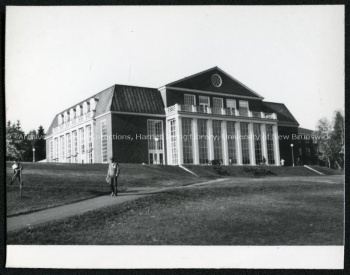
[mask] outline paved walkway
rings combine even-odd
[[[130,188],[125,192],[119,193],[117,197],[103,196],[65,205],[17,216],[7,218],[7,232],[25,228],[36,225],[70,217],[73,216],[82,214],[100,208],[119,204],[137,199],[144,196],[149,196],[153,194],[163,192],[171,189],[182,188],[204,185],[228,180],[226,177],[221,179],[218,179],[201,183],[197,183],[192,185],[177,187],[153,188]]]

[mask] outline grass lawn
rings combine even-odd
[[[74,202],[109,193],[109,188],[105,181],[107,170],[107,164],[68,164],[36,163],[22,163],[24,168],[23,173],[24,184],[22,197],[19,196],[19,186],[17,181],[12,185],[8,185],[13,174],[12,166],[13,162],[7,162],[6,178],[7,180],[7,215],[16,215]],[[205,181],[205,177],[200,179],[178,167],[170,166],[144,165],[130,164],[120,164],[121,172],[118,183],[120,187],[124,188],[133,187],[159,187],[187,185],[193,183],[201,181]]]
[[[7,237],[8,244],[55,244],[68,245],[72,244],[87,245],[339,245],[343,245],[344,189],[344,176],[328,176],[326,177],[301,177],[296,179],[275,177],[260,179],[229,179],[223,182],[203,186],[178,188],[111,207],[97,210],[75,217],[9,233]]]

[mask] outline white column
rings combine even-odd
[[[237,163],[238,165],[242,165],[242,152],[241,139],[241,135],[240,122],[235,122],[235,126],[236,142],[235,141],[236,148],[236,153]]]
[[[167,163],[165,164],[173,164],[172,162],[172,158],[171,141],[170,124],[169,120],[168,119],[166,122],[165,130],[166,128],[166,146],[167,150],[166,154],[167,158]]]
[[[226,121],[222,121],[221,125],[222,131],[222,141],[223,159],[223,164],[225,165],[229,165],[228,147],[227,132],[227,123]]]
[[[273,140],[274,148],[275,160],[276,166],[279,166],[280,164],[280,156],[279,143],[278,132],[278,128],[277,124],[274,124],[273,127]]]
[[[194,164],[199,164],[199,153],[198,136],[198,123],[197,118],[193,118],[192,121],[192,142],[193,154],[193,158]]]
[[[266,124],[261,124],[261,140],[262,152],[262,156],[265,157],[266,161],[266,164],[269,164],[267,149],[267,145],[266,132]]]
[[[248,138],[249,144],[250,162],[251,165],[256,165],[255,153],[254,140],[254,134],[253,123],[249,122],[251,123],[248,123],[248,130],[249,140]]]
[[[214,152],[213,135],[213,126],[212,119],[208,119],[207,122],[208,140],[208,160],[209,162],[213,160],[214,160]]]
[[[183,145],[182,128],[182,118],[178,116],[176,120],[176,132],[177,138],[178,156],[178,164],[183,164]]]

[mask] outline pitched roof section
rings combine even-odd
[[[246,86],[222,70],[217,67],[212,68],[179,80],[165,85],[167,87],[172,87],[188,89],[199,90],[221,93],[232,95],[244,96],[251,97],[259,99],[263,99],[263,97]],[[220,87],[214,86],[212,82],[212,77],[215,73],[220,76],[222,80],[222,83]]]
[[[64,110],[55,116],[47,132],[47,136],[52,135],[52,129],[58,125],[58,115],[70,110],[71,108],[75,109],[77,105],[82,105],[84,102],[94,98],[98,100],[96,107],[95,117],[110,111],[114,111],[138,113],[155,114],[164,114],[164,106],[160,92],[156,89],[122,85],[114,85],[92,96]]]
[[[58,115],[64,113],[65,111],[69,112],[71,108],[76,109],[76,106],[80,105],[82,108],[82,106],[84,102],[89,100],[92,98],[94,98],[98,100],[97,102],[95,116],[101,115],[109,110],[110,110],[111,103],[114,90],[114,85],[88,98],[62,111],[56,115],[47,132],[48,136],[52,134],[52,130],[53,128],[58,126]]]
[[[165,114],[164,108],[164,104],[160,93],[157,89],[132,86],[120,85],[115,85],[115,90],[111,106],[111,111],[130,112],[134,113],[157,114]]]
[[[263,102],[264,110],[264,112],[271,113],[275,113],[277,114],[278,124],[289,126],[299,126],[299,124],[297,121],[285,105],[281,103],[267,102]]]

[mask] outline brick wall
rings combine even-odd
[[[163,120],[163,129],[165,135],[165,119],[163,118],[148,116],[126,115],[116,114],[112,114],[112,131],[115,136],[115,139],[113,139],[113,154],[117,162],[126,163],[148,163],[148,140],[140,138],[140,134],[141,135],[147,136],[147,119]],[[165,161],[167,156],[164,156]]]

